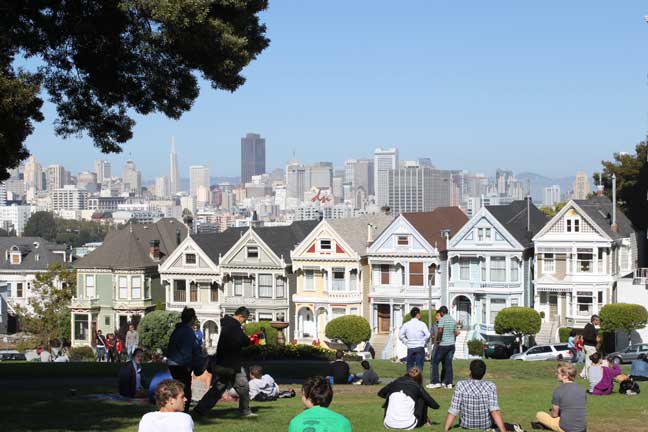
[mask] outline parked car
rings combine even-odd
[[[14,350],[3,350],[5,351],[0,351],[0,361],[26,361],[26,357],[25,354],[19,352]]]
[[[506,339],[500,338],[494,338],[484,341],[484,357],[488,359],[488,358],[497,359],[509,359],[514,352],[516,351],[517,347],[517,343],[512,343]]]
[[[547,360],[556,360],[560,356],[565,359],[571,359],[571,355],[567,344],[551,344],[549,345],[541,345],[535,346],[522,353],[516,354],[510,357],[513,360],[534,361]]]
[[[615,352],[610,355],[614,360],[617,364],[627,363],[631,363],[632,361],[637,359],[639,355],[643,353],[648,355],[648,344],[637,344],[629,346],[623,350]]]

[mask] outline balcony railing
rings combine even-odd
[[[408,297],[423,297],[427,298],[430,294],[430,288],[417,286],[400,286],[378,285],[372,286],[372,295],[383,296]],[[439,287],[432,286],[432,294],[438,292]]]
[[[647,289],[648,287],[648,268],[639,268],[641,269],[636,269],[634,272],[633,281],[633,285],[644,285]]]
[[[74,297],[71,302],[72,308],[92,308],[99,307],[99,299],[97,298],[84,298]]]
[[[462,289],[487,289],[494,288],[513,289],[522,287],[522,281],[514,282],[485,282],[463,281],[449,281],[449,288]]]
[[[352,302],[362,302],[362,292],[337,291],[329,291],[329,301]]]

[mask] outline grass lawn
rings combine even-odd
[[[97,364],[41,364],[0,364],[0,381],[3,390],[0,394],[0,431],[59,431],[63,430],[86,431],[136,431],[139,418],[153,407],[115,402],[88,401],[69,396],[69,388],[76,388],[79,395],[116,392],[115,365]],[[528,430],[536,411],[549,409],[552,391],[557,385],[554,378],[555,363],[549,362],[519,362],[490,360],[488,364],[487,379],[493,380],[497,385],[505,421],[522,424]],[[259,419],[241,420],[236,418],[236,404],[230,403],[216,405],[207,424],[196,424],[196,431],[226,431],[231,432],[286,431],[290,419],[302,410],[299,397],[268,403],[252,403],[252,407],[259,415]],[[648,386],[644,385],[642,395],[630,397],[616,393],[607,397],[588,397],[588,431],[648,431]],[[334,400],[331,408],[348,417],[356,431],[382,431],[382,400],[375,395],[380,387],[350,386],[335,386]],[[323,365],[315,362],[270,362],[265,365],[268,372],[278,377],[292,377],[296,380],[318,372]],[[425,430],[441,430],[452,392],[440,389],[430,392],[442,407],[437,411],[430,411],[430,419],[437,424]],[[404,366],[384,361],[373,361],[375,369],[381,377],[396,377],[404,372]],[[467,361],[454,361],[455,369],[455,381],[466,377]],[[359,364],[351,364],[355,373],[360,371]],[[289,386],[299,390],[299,385]],[[153,372],[148,366],[146,372]]]

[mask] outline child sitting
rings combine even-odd
[[[159,411],[146,413],[142,418],[139,424],[138,432],[192,432],[194,424],[191,416],[183,412],[186,400],[184,393],[184,385],[179,381],[173,379],[162,381],[158,386],[155,393],[155,398],[159,407]]]
[[[351,424],[347,418],[327,408],[332,403],[333,395],[333,390],[330,381],[324,377],[311,377],[303,384],[302,391],[302,401],[306,409],[300,414],[294,417],[289,424],[288,432],[301,432],[306,430],[321,431],[352,432]]]
[[[370,363],[366,360],[361,361],[361,365],[364,370],[362,373],[353,375],[355,379],[360,380],[355,382],[353,384],[364,385],[375,385],[380,383],[380,379],[376,372],[372,369]]]
[[[257,365],[250,366],[249,375],[250,373],[249,390],[250,400],[261,401],[272,401],[281,398],[288,398],[296,396],[294,390],[280,391],[278,386],[273,378],[267,374],[263,374],[263,370],[261,366]]]

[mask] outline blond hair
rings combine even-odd
[[[567,363],[562,363],[562,362],[557,365],[557,373],[567,378],[571,381],[575,381],[577,373],[577,369],[576,368],[573,364]]]

